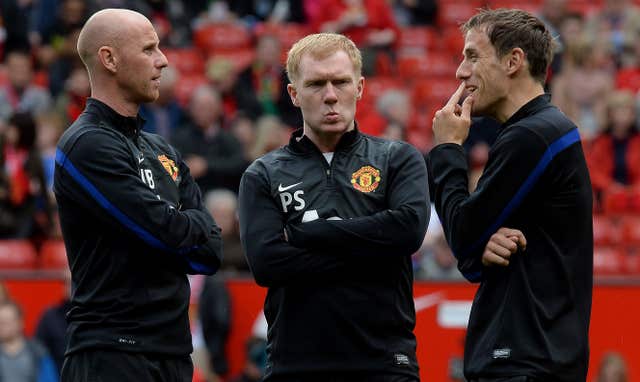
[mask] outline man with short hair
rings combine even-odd
[[[588,336],[592,291],[593,247],[591,186],[577,128],[564,114],[550,103],[550,97],[544,93],[543,85],[553,52],[554,41],[542,21],[523,11],[501,9],[480,11],[462,26],[465,36],[464,57],[455,74],[462,82],[447,104],[437,112],[432,123],[436,145],[429,154],[428,165],[435,204],[449,243],[458,260],[459,270],[471,281],[481,283],[473,304],[469,321],[465,349],[465,377],[471,381],[550,381],[573,382],[586,380],[588,360]],[[469,133],[471,115],[491,116],[502,124],[477,187],[473,193],[468,193],[467,162],[462,146]]]
[[[301,109],[304,121],[303,127],[292,134],[289,144],[258,159],[246,170],[241,182],[239,204],[241,238],[250,267],[258,284],[269,288],[264,311],[269,326],[265,382],[318,381],[419,381],[416,356],[415,319],[412,288],[413,280],[411,256],[421,245],[429,219],[429,201],[426,168],[421,154],[406,142],[390,141],[361,134],[354,120],[357,101],[361,98],[364,86],[360,52],[351,40],[341,35],[324,33],[306,36],[295,44],[288,53],[287,68],[290,81],[288,91],[293,104]]]
[[[68,315],[67,346],[62,372],[62,381],[191,381],[193,372],[190,355],[192,348],[188,313],[190,289],[186,274],[212,274],[219,268],[222,254],[220,230],[204,207],[200,193],[179,153],[159,136],[141,131],[144,121],[138,115],[140,103],[155,101],[158,96],[162,69],[167,66],[167,60],[158,47],[159,39],[150,21],[138,12],[122,9],[105,9],[94,14],[83,27],[78,40],[78,52],[88,70],[91,84],[91,96],[84,111],[63,135],[58,143],[54,183],[62,230],[72,275],[73,291]]]

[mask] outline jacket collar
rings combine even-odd
[[[536,113],[550,104],[551,95],[545,93],[534,98],[528,102],[524,105],[511,116],[507,121],[502,124],[501,129],[503,129],[514,124],[519,121],[528,116]]]
[[[293,151],[301,153],[316,151],[320,151],[316,145],[305,135],[303,135],[303,128],[299,128],[292,133],[289,142],[289,146]],[[357,143],[362,136],[358,128],[357,123],[355,123],[354,129],[343,134],[340,139],[336,147],[335,151],[346,151]]]
[[[136,117],[130,117],[124,116],[118,113],[105,103],[93,98],[88,98],[86,104],[86,111],[89,113],[96,114],[111,127],[120,132],[128,136],[138,136],[144,125],[145,121],[138,113]]]

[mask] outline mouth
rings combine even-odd
[[[468,85],[470,86],[465,86],[465,91],[466,89],[467,94],[471,94],[477,90],[477,87],[472,85]]]

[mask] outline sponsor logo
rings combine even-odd
[[[279,184],[278,188],[278,192],[283,192],[295,187],[301,184],[303,182],[299,182],[288,186],[284,186],[281,184]]]
[[[379,170],[371,166],[366,165],[362,167],[358,170],[352,174],[351,182],[354,188],[359,191],[366,193],[374,191],[378,186],[381,179]]]
[[[395,354],[394,355],[394,364],[398,366],[407,366],[410,364],[409,359],[409,358],[407,355],[399,353]]]
[[[493,359],[506,359],[510,358],[511,353],[511,349],[509,348],[502,348],[500,349],[494,349],[492,355]]]
[[[163,166],[164,168],[174,181],[177,179],[178,175],[178,169],[176,166],[174,161],[170,159],[165,155],[164,154],[159,156],[158,155],[158,159]]]

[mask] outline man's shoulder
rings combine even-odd
[[[276,170],[280,167],[282,163],[297,160],[304,160],[295,154],[285,146],[279,148],[269,152],[254,160],[247,169],[246,172],[255,173],[271,172]]]

